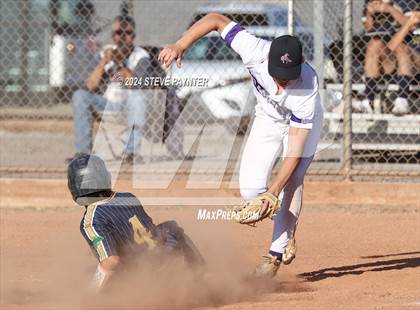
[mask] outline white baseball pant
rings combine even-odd
[[[273,169],[280,154],[285,155],[287,151],[287,145],[289,128],[288,124],[281,123],[268,116],[261,113],[257,113],[242,155],[240,170],[239,180],[241,196],[246,200],[251,199],[268,190],[268,183]],[[306,142],[302,158],[287,183],[284,189],[280,195],[281,201],[281,208],[278,214],[274,218],[274,228],[270,250],[280,253],[284,253],[286,246],[294,231],[302,206],[304,176],[314,156],[320,136],[323,118],[321,109],[314,121],[313,125]]]

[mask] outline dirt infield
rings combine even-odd
[[[111,296],[88,296],[87,286],[96,264],[78,230],[83,208],[74,207],[63,187],[64,181],[0,180],[1,189],[0,280],[0,309],[181,309],[190,308],[215,309],[420,309],[420,217],[417,185],[397,184],[349,184],[306,183],[305,204],[297,233],[298,251],[296,260],[290,266],[282,266],[276,278],[270,283],[256,282],[247,276],[270,243],[272,223],[269,219],[254,228],[246,227],[227,221],[197,221],[198,207],[180,205],[175,207],[145,205],[146,209],[156,222],[174,218],[194,240],[208,262],[208,278],[198,281],[188,271],[174,263],[169,270],[145,270],[134,279],[127,280],[122,289]],[[178,184],[164,192],[138,191],[139,196],[150,197],[165,194],[185,196],[187,192]],[[234,196],[238,193],[223,189],[218,191],[194,192],[193,196],[208,195]],[[120,189],[126,184],[120,183]]]
[[[308,204],[326,207],[337,206],[376,206],[389,208],[412,207],[420,208],[419,204],[420,198],[419,185],[415,183],[388,183],[366,182],[305,182],[304,205]],[[31,208],[40,209],[75,206],[67,189],[67,179],[32,179],[0,178],[0,207],[7,208]],[[209,198],[239,198],[238,186],[234,184],[232,189],[229,183],[222,183],[220,189],[185,189],[185,180],[174,180],[167,189],[143,189],[133,188],[131,181],[126,179],[118,179],[115,187],[116,190],[132,192],[140,197],[145,205],[157,205],[156,201],[162,202],[163,198],[174,200],[176,206],[190,205],[195,200],[200,201]]]

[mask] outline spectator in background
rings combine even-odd
[[[392,51],[386,48],[386,45],[396,33],[399,27],[405,25],[409,18],[405,13],[411,11],[410,4],[416,4],[417,1],[407,0],[394,0],[393,2],[384,0],[366,0],[363,20],[366,34],[370,39],[367,45],[365,61],[365,97],[361,104],[362,112],[373,113],[373,103],[377,90],[378,83],[383,73],[392,74],[395,68],[395,60],[397,64],[397,74],[396,81],[399,87],[398,94],[393,107],[393,113],[400,114],[407,113],[409,109],[408,100],[410,82],[413,76],[413,64],[410,55],[410,49],[405,42],[402,42]]]
[[[398,47],[408,41],[408,44],[410,48],[411,55],[414,65],[414,70],[416,74],[416,78],[417,82],[420,82],[420,44],[420,11],[414,11],[409,14],[408,13],[409,19],[392,38],[387,44],[387,48],[392,52],[398,49]]]
[[[139,151],[141,136],[141,131],[144,124],[146,100],[143,89],[123,89],[120,84],[124,79],[135,77],[139,78],[153,75],[153,69],[151,63],[151,58],[147,51],[140,47],[134,46],[135,32],[135,20],[129,16],[117,16],[112,23],[112,39],[115,45],[106,49],[96,57],[95,62],[96,66],[87,79],[85,89],[80,89],[73,94],[72,102],[74,119],[75,145],[78,153],[90,153],[92,149],[92,134],[93,112],[103,112],[105,109],[118,112],[126,112],[127,116],[129,135],[125,158],[129,163],[134,160]]]

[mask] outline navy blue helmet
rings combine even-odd
[[[80,199],[78,198],[89,196],[96,193],[111,190],[111,176],[103,160],[99,157],[95,155],[91,155],[80,153],[69,163],[67,171],[68,183],[68,187],[72,195],[74,201],[80,205],[84,205],[84,199]]]

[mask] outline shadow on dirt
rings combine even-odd
[[[411,252],[398,253],[382,255],[362,256],[360,257],[363,259],[380,258],[396,256],[404,256],[420,254],[420,251],[415,251]]]
[[[383,261],[379,261],[368,263],[327,268],[315,271],[304,273],[299,274],[298,276],[305,279],[307,281],[314,282],[322,280],[329,278],[335,278],[344,276],[349,275],[358,275],[362,274],[366,272],[378,272],[392,270],[399,270],[407,268],[415,268],[420,266],[420,257],[413,257],[409,258],[397,259]],[[406,253],[400,254],[402,255]]]

